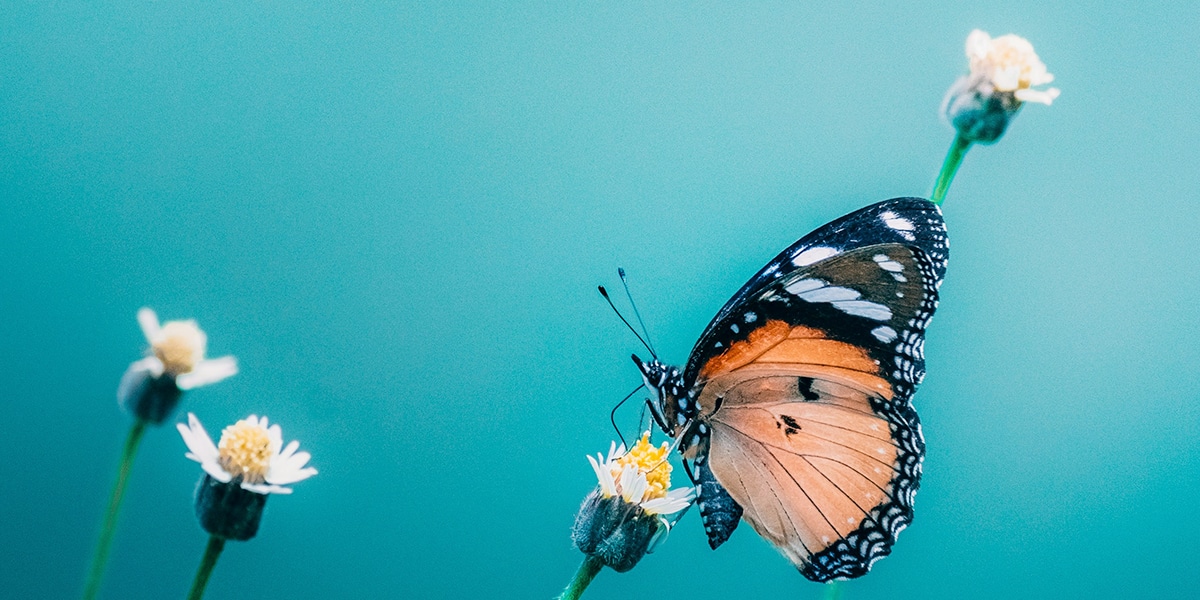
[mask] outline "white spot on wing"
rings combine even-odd
[[[829,286],[825,281],[816,279],[802,279],[788,285],[785,289],[789,292],[810,303],[828,303],[845,313],[881,321],[886,321],[892,319],[892,313],[887,306],[866,300],[862,300],[860,292],[849,288],[837,286]]]
[[[889,321],[892,317],[892,312],[887,306],[866,300],[851,300],[847,301],[835,302],[832,304],[840,310],[846,313],[871,319],[881,321]]]
[[[871,333],[882,342],[889,343],[896,339],[897,333],[895,330],[888,326],[884,325],[873,329]]]
[[[916,227],[911,221],[898,215],[891,211],[886,211],[880,214],[880,219],[890,228],[900,231],[913,231]]]
[[[817,279],[801,279],[786,286],[785,290],[792,294],[797,295],[820,288],[826,285],[825,281]]]
[[[823,287],[798,294],[803,300],[810,302],[834,302],[850,300],[855,300],[861,297],[861,293],[849,288],[835,286],[833,287]]]
[[[838,249],[830,247],[819,246],[806,249],[794,256],[792,261],[795,266],[805,266],[813,264],[819,261],[830,257],[838,253]]]
[[[898,215],[891,211],[886,211],[880,214],[880,218],[886,226],[896,231],[908,241],[915,241],[916,237],[912,232],[915,230],[915,225],[909,220]]]
[[[876,254],[873,258],[882,269],[894,273],[898,273],[904,271],[904,266],[900,263],[883,254]]]

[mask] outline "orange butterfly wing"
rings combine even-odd
[[[808,296],[853,303],[836,308],[877,316],[857,339],[837,339],[805,321],[805,313],[790,309],[777,313],[795,319],[771,318],[704,362],[697,375],[698,403],[710,436],[700,448],[690,449],[703,482],[708,470],[716,480],[703,489],[715,503],[722,496],[710,485],[717,482],[744,512],[741,516],[795,564],[807,578],[819,581],[860,576],[889,551],[898,533],[911,521],[913,496],[919,484],[923,445],[918,418],[908,401],[922,371],[919,344],[905,346],[918,339],[936,294],[919,278],[896,278],[874,266],[883,258],[917,273],[919,257],[908,248],[876,246],[846,253],[802,276],[782,280],[748,308],[769,316],[768,303],[789,287],[807,294],[822,273],[838,269],[838,290]],[[888,313],[872,308],[891,296]],[[716,512],[701,504],[702,515]]]
[[[887,554],[897,532],[911,516],[911,498],[919,476],[919,450],[911,445],[919,435],[906,423],[895,424],[870,405],[888,402],[863,390],[828,381],[777,374],[771,369],[714,381],[709,384],[730,384],[722,408],[708,421],[711,427],[708,466],[733,499],[744,508],[743,518],[811,578],[853,577],[866,572],[874,561]],[[759,401],[767,396],[796,400],[767,402]],[[902,429],[906,432],[894,440],[894,432]]]

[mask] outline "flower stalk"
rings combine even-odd
[[[144,434],[147,423],[140,419],[136,419],[131,427],[126,440],[118,468],[116,481],[114,485],[97,545],[89,572],[83,596],[84,600],[94,600],[99,591],[114,536],[119,513],[137,449]]]
[[[212,572],[225,545],[225,539],[212,534],[209,539],[188,596],[188,600],[201,600]]]
[[[972,143],[969,139],[961,135],[956,135],[948,151],[934,186],[930,201],[940,206],[943,202],[956,173]]]
[[[825,590],[823,596],[825,600],[840,600],[843,594],[843,586],[841,581],[831,581],[825,585]]]
[[[605,565],[599,558],[590,555],[585,557],[578,570],[575,576],[568,586],[558,598],[558,600],[576,600],[581,597],[583,593]]]

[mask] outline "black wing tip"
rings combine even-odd
[[[925,212],[934,212],[941,215],[941,208],[926,198],[911,196],[905,196],[903,197],[897,197],[881,201],[863,208],[859,212],[872,212],[884,210],[897,210]]]

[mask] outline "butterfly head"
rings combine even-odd
[[[690,420],[695,417],[698,411],[695,401],[687,392],[682,373],[677,367],[666,365],[655,358],[648,362],[644,362],[634,354],[632,359],[638,367],[646,386],[656,397],[648,402],[654,419],[662,430],[673,437],[677,435],[680,429]]]

